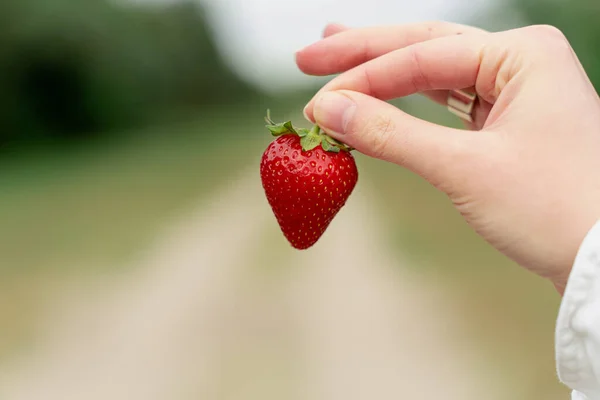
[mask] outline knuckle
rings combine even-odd
[[[369,67],[370,66],[366,66],[364,69],[364,79],[366,83],[367,87],[367,94],[371,95],[371,96],[376,98],[380,98],[380,95],[374,82],[373,73]]]
[[[551,25],[532,25],[526,27],[504,32],[500,35],[504,38],[509,40],[514,43],[514,47],[524,65],[530,65],[543,66],[547,68],[549,62],[555,63],[560,60],[567,60],[571,59],[573,55],[573,51],[567,38],[559,28]]]
[[[483,99],[491,103],[495,102],[507,83],[511,78],[515,69],[515,64],[518,64],[518,60],[515,56],[515,54],[505,47],[491,46],[486,46],[483,51],[484,56],[482,59],[479,72],[476,81],[476,90]]]
[[[557,27],[550,25],[536,25],[528,27],[527,31],[535,46],[542,46],[543,49],[553,51],[562,50],[566,50],[570,51],[570,45],[568,40],[562,31]]]
[[[541,25],[535,25],[530,28],[535,33],[548,38],[565,40],[566,39],[562,31],[558,28],[552,25],[545,24]]]
[[[410,58],[412,67],[409,72],[411,81],[415,92],[419,92],[432,89],[432,86],[423,71],[421,59],[421,46],[411,46],[409,52],[410,50]]]
[[[393,119],[388,115],[376,115],[368,122],[364,132],[368,142],[368,146],[373,157],[382,159],[386,159],[390,152],[390,142],[394,134],[395,128]]]

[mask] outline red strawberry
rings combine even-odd
[[[316,126],[311,130],[293,128],[291,122],[275,125],[267,115],[267,127],[277,139],[268,146],[262,157],[260,170],[263,188],[284,235],[295,249],[306,249],[315,244],[327,228],[334,217],[344,205],[357,183],[358,173],[354,159],[350,152],[350,148],[325,134]]]

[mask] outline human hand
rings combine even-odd
[[[420,175],[448,196],[470,225],[493,246],[526,268],[552,281],[558,291],[562,293],[579,246],[588,231],[600,216],[600,100],[567,40],[558,29],[547,26],[535,26],[495,33],[455,24],[435,22],[404,26],[351,29],[332,24],[325,31],[326,38],[297,52],[297,64],[306,74],[327,75],[344,72],[322,88],[306,107],[305,115],[331,135],[367,155],[401,165]],[[420,92],[445,105],[449,90],[471,88],[478,94],[479,101],[474,113],[473,131],[447,128],[414,118],[384,101]]]

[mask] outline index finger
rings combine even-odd
[[[324,91],[339,90],[349,90],[363,93],[384,100],[402,97],[425,91],[445,89],[458,89],[475,86],[481,62],[484,43],[481,35],[462,35],[441,38],[419,43],[391,52],[352,69],[335,78],[321,89],[317,95]],[[306,107],[305,113],[308,118],[313,120],[313,98]]]

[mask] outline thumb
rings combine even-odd
[[[422,176],[436,186],[445,186],[447,180],[457,179],[461,171],[468,171],[466,164],[476,150],[471,143],[477,132],[463,131],[444,127],[421,120],[405,113],[385,102],[358,92],[341,90],[320,93],[315,100],[313,115],[317,124],[333,137],[369,156],[399,164]]]

